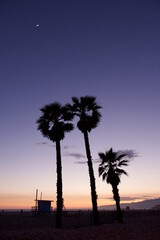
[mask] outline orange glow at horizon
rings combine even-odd
[[[0,209],[31,209],[31,207],[35,205],[34,196],[28,195],[14,195],[9,194],[2,196],[1,194],[0,199]],[[66,209],[90,209],[92,208],[91,197],[88,195],[68,195],[64,196],[64,205]],[[115,203],[114,199],[110,198],[106,199],[108,198],[99,197],[98,202],[98,206],[109,205],[114,205]],[[142,196],[145,196],[141,194],[134,196],[134,199],[128,200],[123,200],[123,196],[121,196],[122,198],[121,203],[128,203],[142,201],[147,199]],[[150,199],[155,198],[159,198],[160,194],[157,193],[150,197]],[[56,196],[53,203],[52,201],[52,206],[55,211],[56,207]],[[46,200],[52,200],[52,198],[48,196]]]

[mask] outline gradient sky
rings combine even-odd
[[[89,134],[92,156],[94,160],[98,159],[98,152],[104,152],[111,147],[115,150],[134,150],[138,155],[125,170],[129,173],[129,177],[123,176],[119,187],[123,202],[143,199],[160,197],[160,100],[160,2],[156,0],[37,0],[30,1],[13,0],[0,0],[0,7],[0,208],[30,208],[34,203],[35,192],[37,188],[43,193],[43,199],[51,199],[56,201],[56,157],[55,144],[44,138],[37,129],[36,121],[41,115],[39,108],[56,100],[63,104],[70,102],[73,95],[78,97],[87,95],[96,96],[98,104],[102,106],[102,118],[98,127]],[[62,150],[63,178],[64,203],[66,208],[87,208],[91,207],[88,168],[86,162],[83,135],[76,128],[73,132],[66,134],[66,138],[61,142]],[[111,186],[102,181],[98,176],[98,163],[94,163],[97,191],[99,197],[98,206],[112,203],[112,191]]]

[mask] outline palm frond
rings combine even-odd
[[[117,159],[118,161],[127,156],[127,154],[121,154],[117,156]]]
[[[116,173],[119,173],[117,174],[121,175],[123,174],[128,175],[126,171],[122,169],[117,168],[115,169]]]
[[[119,168],[121,166],[128,166],[128,162],[130,161],[127,160],[123,160],[119,162],[118,164]]]
[[[40,117],[37,121],[36,123],[38,124],[37,130],[41,130],[39,131],[41,132],[43,136],[48,137],[49,122],[48,121],[44,121],[46,120],[42,117]]]
[[[96,98],[91,96],[86,96],[84,97],[80,97],[79,99],[75,97],[72,97],[73,106],[74,114],[78,116],[79,116],[79,120],[77,124],[77,126],[81,132],[88,131],[89,133],[92,129],[96,128],[100,120],[101,115],[99,111],[97,110],[101,107],[96,104]]]
[[[112,163],[116,161],[116,155],[117,153],[112,150],[114,149],[110,148],[110,150],[106,152],[106,158],[108,158],[111,163],[112,161]]]
[[[72,100],[74,104],[78,106],[79,104],[79,99],[76,97],[72,97]]]
[[[102,161],[100,165],[104,164],[106,161],[107,163],[107,161],[106,157],[104,153],[98,153],[99,156]]]
[[[79,99],[76,97],[72,97],[72,99],[73,105],[71,105],[71,109],[72,111],[75,115],[80,117],[81,115],[81,110],[82,112],[81,107],[81,105]]]
[[[102,180],[106,179],[107,183],[109,183],[112,185],[118,185],[120,182],[120,176],[123,174],[128,175],[126,171],[118,167],[125,166],[129,165],[128,164],[128,159],[123,159],[126,155],[127,154],[122,154],[117,157],[117,152],[113,151],[113,150],[111,147],[108,152],[107,150],[105,153],[99,153],[99,156],[102,161],[99,166],[99,176],[103,175],[102,176]]]
[[[63,107],[62,107],[61,111],[63,120],[66,121],[71,121],[73,119],[74,115],[73,111],[71,110],[69,105],[68,104],[66,105]]]
[[[105,172],[102,174],[102,180],[105,181],[103,180],[107,179],[108,174]]]
[[[64,124],[63,128],[65,132],[69,132],[73,130],[74,128],[73,124],[71,123],[67,123],[65,124]]]
[[[101,176],[104,172],[105,170],[103,166],[100,166],[98,170],[99,172],[99,176]]]
[[[72,130],[73,129],[73,125],[65,121],[71,121],[74,115],[73,114],[66,106],[64,107],[59,103],[58,102],[54,102],[54,103],[49,104],[41,108],[42,115],[37,121],[38,126],[38,130],[40,130],[43,136],[48,138],[53,141],[62,140],[64,137],[65,132],[68,132]]]

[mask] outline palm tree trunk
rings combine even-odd
[[[93,224],[95,225],[99,225],[98,209],[97,206],[97,198],[96,189],[94,173],[93,169],[91,156],[90,149],[89,141],[88,137],[88,133],[86,130],[84,133],[85,146],[86,148],[86,153],[88,161],[89,175],[90,179],[91,193],[92,202],[93,214]]]
[[[117,187],[117,185],[111,187],[114,189],[112,190],[114,199],[116,201],[117,215],[117,219],[119,223],[123,223],[122,210],[121,212],[120,204],[120,200],[119,191]]]
[[[56,220],[56,228],[61,228],[62,220],[62,212],[63,206],[62,189],[62,169],[61,160],[61,156],[60,141],[56,141],[56,145],[57,161],[57,203]]]

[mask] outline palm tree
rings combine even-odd
[[[91,96],[86,96],[84,97],[80,97],[80,100],[76,97],[72,97],[73,104],[71,108],[75,115],[79,117],[79,120],[77,124],[78,129],[83,133],[84,137],[85,145],[86,149],[86,153],[88,161],[89,175],[90,179],[91,195],[93,211],[93,224],[98,226],[99,222],[97,204],[97,198],[95,180],[91,154],[89,142],[88,134],[92,129],[96,128],[100,120],[101,115],[99,111],[97,111],[101,108],[96,102],[96,98]]]
[[[102,176],[102,179],[107,181],[106,182],[112,186],[113,197],[116,202],[117,212],[117,218],[119,223],[121,223],[123,222],[122,213],[120,206],[120,200],[119,191],[117,186],[119,185],[120,181],[120,176],[123,174],[127,175],[127,172],[120,168],[120,167],[124,166],[128,166],[128,161],[130,161],[126,158],[125,160],[125,157],[127,157],[127,154],[118,154],[118,152],[114,152],[111,147],[111,149],[105,153],[99,153],[99,157],[100,157],[102,161],[100,165],[99,166],[99,176]]]
[[[57,163],[56,161],[57,169],[57,203],[56,222],[56,226],[57,228],[61,228],[61,223],[62,223],[61,219],[63,206],[63,201],[62,180],[62,169],[61,156],[61,152],[60,141],[65,138],[64,137],[66,132],[71,132],[69,131],[73,130],[73,125],[67,122],[72,120],[74,115],[69,110],[66,105],[63,107],[60,103],[56,102],[49,104],[40,109],[42,113],[42,115],[37,121],[38,126],[38,130],[40,130],[43,136],[46,137],[52,141],[56,143],[56,155]]]

